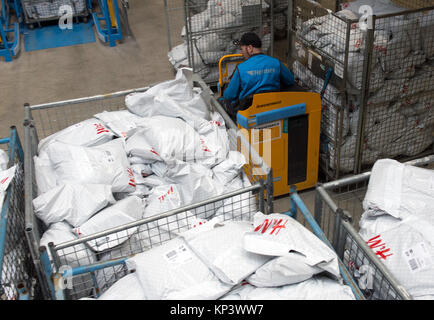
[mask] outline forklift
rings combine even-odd
[[[240,101],[236,115],[232,116],[237,127],[247,140],[272,170],[273,176],[274,197],[289,194],[291,186],[295,186],[298,191],[314,187],[318,180],[321,113],[321,94],[308,91],[300,87],[293,91],[287,91],[260,93],[255,94]],[[242,54],[224,55],[219,61],[219,73],[218,94],[221,99],[226,87],[238,64],[244,60]],[[248,159],[247,151],[238,144],[238,149]]]

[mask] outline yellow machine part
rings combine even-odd
[[[113,1],[118,1],[116,0],[107,0],[107,3],[110,16],[111,24],[112,27],[114,28],[118,27],[117,26],[115,15],[115,12],[114,5]]]
[[[238,113],[248,119],[253,119],[256,114],[277,109],[304,103],[307,117],[307,154],[304,158],[306,170],[305,175],[303,180],[296,183],[289,183],[289,177],[292,173],[288,171],[290,166],[289,159],[289,154],[295,152],[301,152],[298,150],[294,150],[293,146],[289,145],[289,136],[286,119],[281,119],[257,126],[253,123],[247,130],[238,123],[238,128],[262,158],[273,171],[274,189],[274,196],[284,195],[289,193],[292,184],[299,190],[307,189],[315,186],[318,180],[319,149],[320,143],[321,99],[319,93],[307,92],[273,92],[271,93],[263,93],[254,95],[252,105],[247,109]],[[243,153],[248,160],[249,158],[247,151],[239,146],[239,151]]]

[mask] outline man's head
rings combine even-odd
[[[259,53],[261,53],[262,42],[258,35],[256,33],[250,32],[246,32],[248,33],[244,33],[238,43],[240,46],[241,52],[246,60],[247,59],[249,58],[253,55]]]

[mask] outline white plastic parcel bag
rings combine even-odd
[[[339,267],[336,253],[311,232],[293,218],[283,214],[275,213],[269,215],[265,215],[261,212],[257,212],[254,217],[254,229],[244,236],[244,248],[249,251],[255,253],[273,256],[283,256],[292,257],[287,254],[293,251],[304,256],[304,262],[310,266],[319,266],[321,269],[339,277]]]
[[[206,138],[200,135],[186,122],[178,118],[174,118],[163,116],[155,116],[147,118],[143,126],[127,141],[126,148],[129,155],[136,156],[146,159],[150,162],[159,161],[164,161],[168,163],[175,160],[192,161],[201,159],[214,158],[219,150],[213,150],[208,146]]]
[[[257,287],[277,287],[301,282],[310,278],[315,275],[324,271],[319,265],[315,266],[312,266],[306,263],[305,258],[302,254],[291,252],[284,256],[276,257],[262,266],[253,274],[246,279],[251,284]]]
[[[144,291],[141,285],[136,273],[134,272],[128,274],[117,281],[107,290],[97,299],[99,300],[145,300],[145,296]]]
[[[104,123],[117,137],[128,138],[133,134],[144,120],[145,119],[141,117],[132,113],[127,110],[119,110],[117,111],[105,111],[101,113],[95,114],[94,117],[98,119]]]
[[[0,170],[6,170],[9,162],[9,157],[7,153],[4,150],[0,149]]]
[[[186,211],[180,213],[171,215],[167,217],[157,219],[151,222],[142,225],[139,229],[141,233],[146,234],[146,236],[143,240],[146,245],[149,246],[162,243],[175,237],[180,233],[189,229],[190,225],[194,223],[196,217],[191,211]],[[152,191],[147,200],[147,205],[144,211],[144,218],[157,217],[161,214],[178,208],[184,205],[181,194],[179,190],[179,186],[175,184],[165,184],[160,186],[156,186]]]
[[[53,134],[41,140],[38,145],[38,152],[40,152],[46,148],[51,142],[56,141],[79,146],[89,147],[99,145],[108,142],[114,138],[114,134],[99,119],[91,118],[75,124]]]
[[[206,232],[202,232],[193,237],[190,237],[186,240],[188,245],[198,256],[216,275],[222,281],[230,285],[236,285],[255,271],[261,266],[268,261],[271,257],[246,251],[243,247],[243,238],[246,233],[252,231],[253,227],[250,222],[242,221],[227,221],[219,224],[215,224],[213,229]]]
[[[95,215],[79,227],[73,229],[73,232],[80,237],[87,236],[136,221],[143,217],[143,204],[142,199],[136,196],[129,196],[106,208]],[[95,251],[99,252],[119,245],[128,240],[131,235],[138,229],[135,227],[109,234],[102,237],[87,241],[87,244]]]
[[[46,192],[53,188],[57,186],[57,179],[55,170],[54,166],[49,158],[48,154],[44,151],[41,151],[38,156],[33,156],[35,171],[35,177],[38,191],[38,195]]]
[[[223,298],[233,300],[237,299],[242,300],[355,300],[355,297],[350,287],[332,279],[322,276],[317,276],[295,284],[277,287],[257,287],[247,284],[235,289]]]
[[[124,147],[124,140],[119,138],[98,146],[90,147],[74,146],[55,141],[47,147],[47,152],[56,172],[57,184],[62,184],[70,182],[85,184],[91,183],[96,184],[111,184],[113,192],[133,192],[135,189],[134,175],[129,166]]]
[[[192,70],[188,68],[181,68],[178,71],[175,79],[160,83],[152,87],[145,92],[133,93],[126,96],[125,103],[129,111],[142,117],[164,116],[183,119],[195,128],[208,120],[209,114],[208,107],[202,97],[200,91],[193,89],[192,74]]]
[[[372,169],[368,187],[363,203],[364,210],[373,209],[379,209],[384,211],[396,218],[403,218],[411,214],[416,215],[434,211],[434,170],[426,169],[400,163],[398,161],[390,159],[381,159],[376,162]]]
[[[85,244],[81,243],[76,245],[68,247],[59,251],[60,259],[61,264],[68,266],[72,268],[85,265],[91,264],[97,261],[95,254]],[[48,229],[43,234],[40,241],[40,246],[45,246],[50,259],[52,259],[48,245],[51,241],[56,245],[58,245],[69,241],[76,240],[78,237],[72,232],[73,228],[67,222],[58,222],[50,225]]]
[[[110,185],[96,184],[64,184],[56,187],[39,196],[33,200],[34,213],[47,225],[62,221],[66,221],[73,226],[77,227],[81,225],[86,221],[94,214],[107,206],[116,202],[113,196]]]
[[[224,186],[225,185],[235,178],[240,172],[242,168],[246,163],[244,155],[237,151],[229,151],[227,159],[215,166],[212,170],[214,174],[214,178],[221,182]]]
[[[161,245],[127,259],[126,264],[129,270],[135,270],[136,273],[144,290],[146,299],[153,300],[212,300],[217,299],[230,290],[232,286],[222,283],[213,273],[195,254],[189,247],[182,238],[175,238]]]

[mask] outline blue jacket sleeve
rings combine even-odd
[[[237,99],[238,98],[241,91],[241,81],[238,69],[236,69],[231,80],[228,85],[224,92],[224,97],[226,100],[233,101]]]
[[[292,86],[290,85],[294,84],[294,76],[291,72],[284,64],[280,62],[280,68],[281,72],[280,73],[280,77],[281,83],[282,83],[287,86]]]

